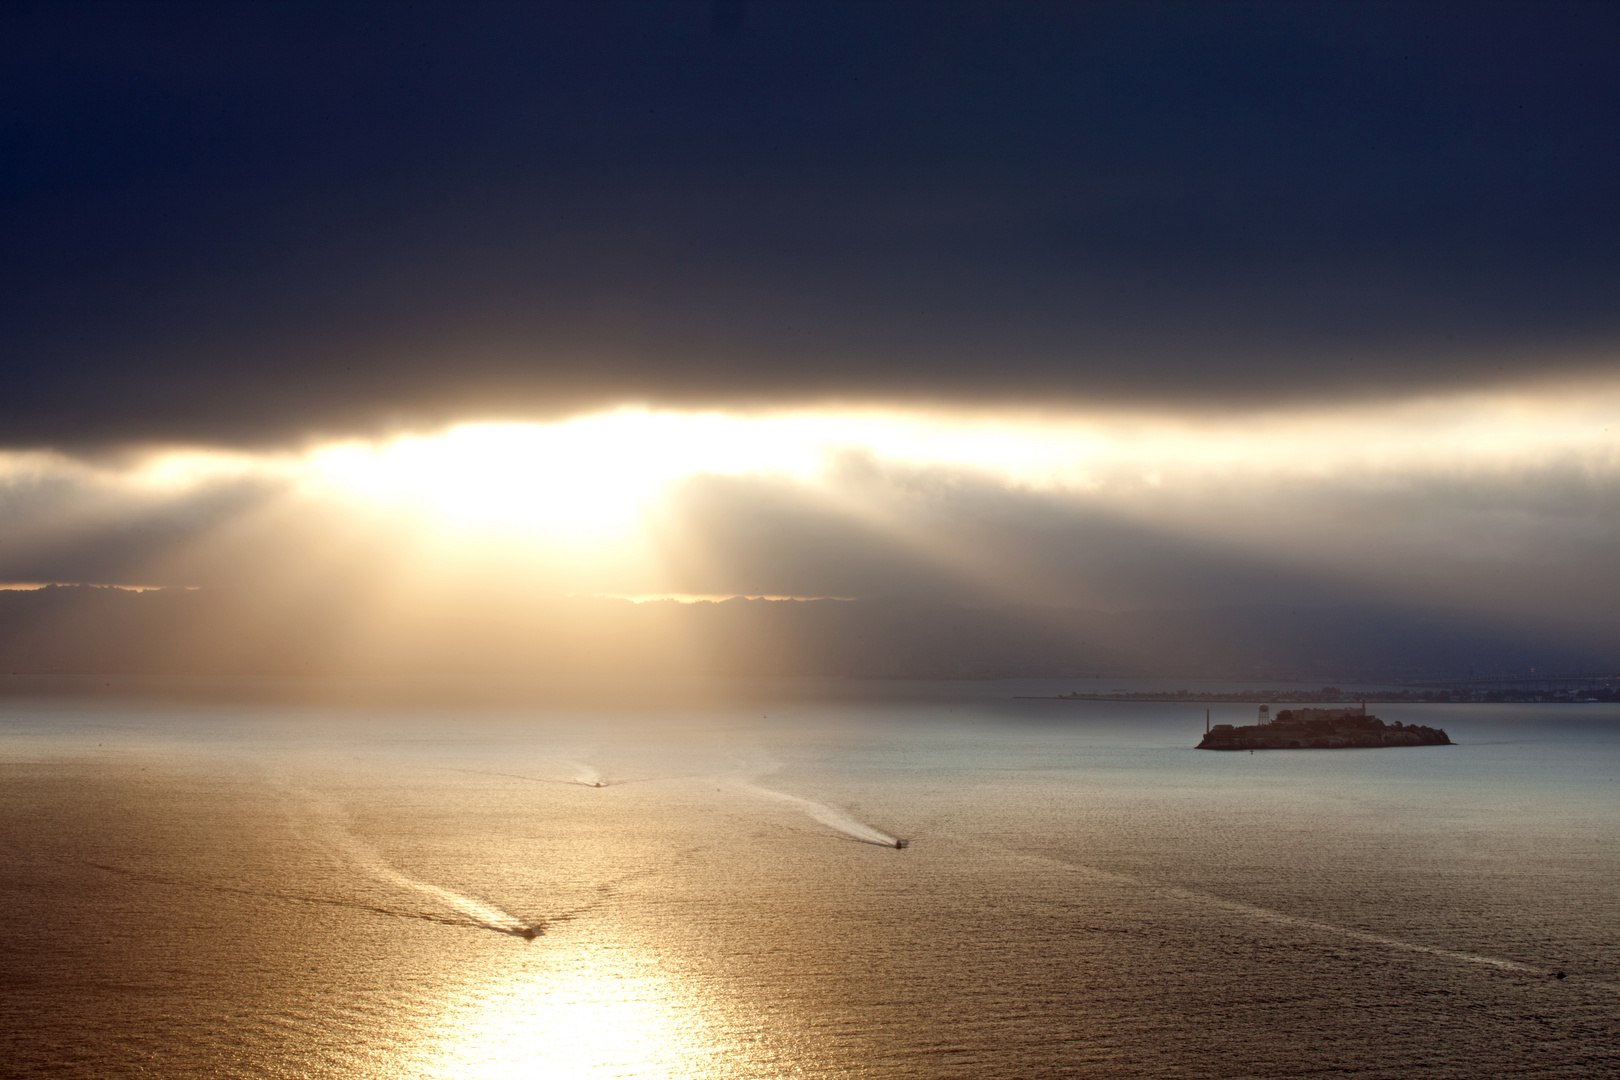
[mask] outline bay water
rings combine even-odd
[[[0,703],[0,1076],[512,1079],[532,1077],[1590,1077],[1620,1075],[1620,705],[1373,705],[1383,718],[1446,728],[1454,747],[1226,754],[1199,750],[1204,705],[1015,699],[1007,686],[956,697],[891,688],[880,694],[758,696],[718,705],[411,707],[19,696]],[[1252,706],[1215,705],[1214,722],[1247,722]]]

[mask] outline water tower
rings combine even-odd
[[[1269,705],[1265,704],[1260,704],[1258,711],[1258,718],[1257,723],[1260,725],[1270,725],[1271,719]]]

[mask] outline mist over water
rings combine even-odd
[[[19,700],[0,707],[0,883],[10,916],[0,928],[8,1074],[66,1076],[520,1077],[1179,1076],[1608,1076],[1620,1050],[1612,1016],[1620,994],[1619,712],[1612,706],[1387,706],[1385,719],[1444,726],[1458,745],[1407,750],[1226,754],[1195,751],[1204,707],[1017,700],[975,683],[958,696],[801,698],[770,705],[657,711],[425,710]],[[1215,706],[1213,720],[1245,718],[1248,708]]]

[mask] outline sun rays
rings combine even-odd
[[[996,595],[1038,600],[1054,590],[1037,548],[1080,550],[1096,543],[1095,522],[1115,522],[1165,538],[1190,537],[1281,566],[1366,580],[1406,560],[1394,545],[1421,545],[1429,558],[1460,550],[1499,561],[1551,529],[1585,551],[1609,534],[1592,496],[1620,484],[1620,451],[1610,418],[1620,412],[1620,382],[1449,394],[1327,408],[1213,414],[857,406],[756,412],[676,411],[632,406],[550,423],[463,423],[439,431],[263,451],[193,447],[126,450],[111,458],[78,458],[47,450],[0,455],[0,498],[6,503],[4,580],[194,584],[218,579],[225,569],[296,580],[299,566],[329,576],[344,566],[375,579],[456,584],[480,576],[552,590],[633,596],[852,596],[866,591],[856,575],[834,572],[881,548],[890,563]],[[57,553],[100,543],[99,564],[77,573]],[[173,535],[146,553],[128,537]],[[1093,552],[1089,566],[1106,574],[1107,552]],[[1069,602],[1088,602],[1085,589],[1069,588]]]

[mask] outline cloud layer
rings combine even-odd
[[[624,410],[547,425],[469,426],[440,433],[263,453],[172,450],[94,460],[44,452],[12,453],[0,460],[0,580],[248,587],[286,594],[332,590],[425,597],[478,589],[535,594],[826,596],[1059,605],[1114,610],[1258,603],[1404,602],[1553,616],[1598,617],[1620,599],[1612,554],[1620,540],[1620,455],[1612,425],[1620,384],[1524,386],[1512,393],[1447,395],[1367,406],[1226,413],[878,411],[731,414]]]

